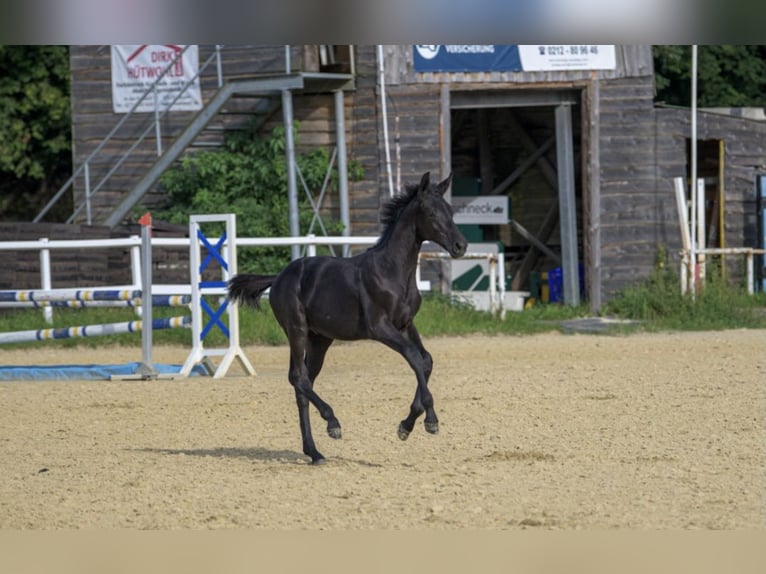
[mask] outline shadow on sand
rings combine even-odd
[[[308,457],[296,451],[282,450],[275,450],[259,447],[246,448],[224,447],[216,447],[218,448],[199,449],[142,448],[133,451],[169,455],[178,455],[202,457],[233,458],[242,458],[255,461],[289,463],[311,465]],[[382,465],[365,461],[340,457],[333,457],[326,462],[337,462],[370,467],[381,467]]]

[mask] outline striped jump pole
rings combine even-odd
[[[97,299],[69,298],[65,295],[58,296],[49,291],[6,292],[0,292],[0,308],[24,308],[28,307],[41,308],[45,307],[64,308],[120,307],[140,307],[142,303],[141,291],[132,291],[131,294],[140,294],[137,298],[113,298],[102,297]],[[191,301],[191,295],[152,295],[152,306],[157,307],[175,307],[188,306]],[[16,293],[16,299],[7,295]],[[32,297],[25,297],[31,293]],[[25,295],[19,296],[19,292]]]
[[[56,328],[0,333],[0,344],[23,343],[37,341],[113,335],[138,332],[144,330],[144,321],[138,320],[134,321]],[[151,330],[157,330],[179,328],[184,327],[189,328],[191,324],[191,316],[179,316],[175,317],[152,319]]]
[[[151,216],[148,212],[138,220],[142,227],[141,244],[141,260],[142,276],[141,289],[49,289],[21,291],[0,291],[0,306],[41,306],[49,308],[55,306],[81,306],[109,304],[121,306],[141,306],[142,320],[114,323],[0,333],[0,344],[29,342],[80,337],[104,336],[131,333],[140,331],[142,335],[142,360],[134,374],[123,378],[156,379],[160,376],[152,361],[152,332],[156,329],[166,329],[192,326],[193,318],[189,316],[180,316],[168,318],[152,318],[153,305],[172,306],[188,305],[194,297],[182,295],[152,295]]]
[[[34,290],[0,291],[0,302],[33,302],[70,301],[121,301],[140,300],[142,296],[142,291],[127,289],[122,290],[112,289],[57,289],[55,290]]]

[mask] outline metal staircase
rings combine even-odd
[[[207,125],[219,112],[227,101],[235,94],[249,94],[278,95],[284,90],[298,89],[303,87],[303,79],[298,75],[287,75],[283,76],[266,77],[250,80],[238,80],[225,83],[208,103],[203,108],[167,150],[163,153],[123,200],[103,222],[110,227],[118,224],[160,178],[160,177],[196,138]]]
[[[75,204],[72,214],[65,223],[72,223],[76,218],[85,219],[88,224],[96,223],[111,226],[119,224],[153,187],[162,175],[190,147],[210,147],[220,145],[227,122],[221,121],[211,127],[214,118],[222,118],[228,113],[224,107],[235,98],[256,98],[248,114],[274,115],[282,106],[285,123],[292,123],[292,92],[304,90],[315,92],[337,92],[353,84],[353,76],[348,74],[290,73],[289,46],[285,46],[285,73],[272,73],[249,78],[224,81],[221,72],[221,46],[217,46],[212,54],[201,64],[195,77],[190,79],[180,91],[176,99],[210,66],[217,65],[218,89],[168,147],[162,149],[161,122],[176,101],[169,102],[164,110],[156,110],[153,119],[141,134],[97,182],[90,182],[90,167],[124,125],[133,117],[142,101],[152,95],[163,78],[184,52],[180,52],[146,91],[129,112],[123,116],[109,133],[85,159],[35,218],[33,222],[39,222],[67,191],[73,190],[75,181],[84,180],[84,198]],[[141,145],[153,132],[156,136],[158,157],[154,162],[122,198],[117,205],[104,216],[94,217],[91,210],[93,198],[131,157],[135,158],[142,149]],[[209,138],[198,138],[209,125]],[[290,197],[298,195],[293,181]],[[345,156],[342,165],[339,159],[339,166],[345,171]],[[232,113],[242,115],[241,109]],[[347,190],[342,189],[341,194],[347,194]],[[345,155],[345,142],[342,146]]]

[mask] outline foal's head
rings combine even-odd
[[[429,183],[430,173],[426,172],[421,179],[413,198],[416,203],[416,230],[419,238],[436,243],[448,251],[453,258],[460,257],[465,253],[467,246],[467,241],[454,222],[452,208],[443,197],[450,185],[452,178],[452,173],[443,181],[437,184]]]

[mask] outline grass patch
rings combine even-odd
[[[602,310],[602,315],[641,322],[637,330],[652,331],[697,330],[719,330],[737,328],[766,328],[766,294],[748,295],[742,285],[734,285],[720,279],[720,273],[708,272],[708,283],[695,299],[681,294],[678,277],[659,258],[657,268],[646,281],[623,290],[612,297]],[[414,322],[424,337],[466,335],[476,333],[495,335],[526,335],[549,331],[561,331],[560,321],[590,316],[587,306],[571,307],[558,304],[538,305],[520,312],[507,312],[504,320],[443,295],[428,293]],[[261,310],[246,308],[240,310],[240,339],[243,345],[257,344],[275,345],[287,343],[286,338],[270,309],[267,301],[263,301]],[[139,319],[131,308],[101,308],[65,309],[55,308],[53,328],[128,321]],[[113,336],[55,340],[7,345],[2,347],[78,346],[97,347],[108,345],[141,346],[141,333],[132,333]],[[0,311],[0,332],[7,332],[48,328],[39,309]],[[191,329],[171,329],[154,331],[153,340],[156,345],[173,344],[191,347]],[[225,346],[227,342],[222,332],[214,325],[205,341],[207,347]],[[186,308],[153,308],[155,318],[190,314]],[[610,332],[622,334],[636,331],[632,326],[629,330],[615,326]],[[212,307],[217,309],[218,301],[209,301]]]
[[[533,334],[557,329],[557,321],[587,316],[588,312],[586,307],[572,307],[560,305],[539,305],[520,312],[507,312],[504,320],[493,316],[488,312],[475,310],[470,304],[454,300],[450,297],[438,294],[425,295],[421,309],[414,322],[423,336],[456,335],[464,335],[473,333],[515,335]]]
[[[679,276],[668,266],[661,251],[652,275],[642,283],[623,289],[604,306],[603,313],[623,318],[641,321],[644,329],[651,331],[669,330],[673,331],[716,330],[739,328],[766,328],[766,293],[748,294],[744,285],[732,283],[721,278],[720,270],[711,265],[707,270],[707,282],[694,297],[681,294]]]

